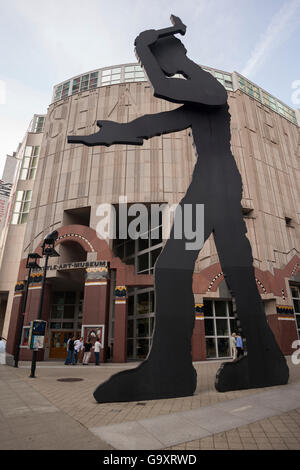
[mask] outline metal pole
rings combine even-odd
[[[29,284],[31,273],[31,267],[29,267],[28,276],[28,278],[26,284],[26,289],[24,294],[22,310],[21,316],[21,320],[18,338],[14,359],[14,367],[18,368],[19,357],[20,349],[20,345],[22,337],[22,333],[23,329],[25,312],[26,308],[28,294]]]
[[[48,263],[49,254],[46,254],[45,263],[44,267],[42,283],[40,299],[38,312],[37,317],[38,320],[41,319],[42,308],[43,304],[44,291],[45,287],[46,275]],[[29,377],[31,378],[35,378],[36,362],[37,354],[37,350],[33,350],[33,353],[31,367],[31,373]]]

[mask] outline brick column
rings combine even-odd
[[[108,267],[99,267],[95,268],[86,268],[86,277],[84,294],[83,315],[83,325],[92,325],[97,326],[104,325],[104,331],[103,348],[101,348],[100,358],[100,362],[105,362],[107,353],[108,340],[109,314],[109,292],[108,271]],[[95,362],[95,357],[92,351],[91,362]]]
[[[203,304],[195,304],[195,323],[192,338],[192,360],[197,361],[206,360],[206,345],[205,336],[204,317]]]
[[[294,310],[292,306],[282,305],[276,305],[276,314],[270,315],[267,316],[268,322],[275,336],[281,350],[284,355],[291,355],[294,351],[292,348],[292,342],[298,339],[295,315],[294,314]]]
[[[25,281],[20,281],[16,283],[14,295],[12,306],[11,315],[8,334],[6,349],[8,354],[14,355],[17,344],[21,322],[21,318],[23,303],[25,287]]]
[[[122,285],[117,285],[115,289],[115,312],[114,329],[113,358],[113,362],[120,363],[126,362],[127,356],[127,290],[126,286]],[[117,274],[117,282],[118,280],[118,272]]]

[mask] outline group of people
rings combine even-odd
[[[239,357],[244,355],[244,351],[243,342],[241,335],[238,333],[237,335],[234,331],[231,336],[231,347],[232,351],[233,361],[237,360]]]
[[[77,338],[74,336],[68,339],[67,344],[67,357],[65,361],[65,365],[70,365],[70,364],[74,365],[78,363],[81,354],[83,353],[82,365],[88,365],[91,355],[93,349],[95,356],[95,365],[98,366],[100,362],[100,357],[101,345],[98,336],[93,344],[90,337],[83,343],[83,337]]]

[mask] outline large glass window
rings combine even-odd
[[[55,92],[54,101],[57,101],[68,96],[70,87],[70,81],[69,81],[56,87]]]
[[[158,222],[158,226],[151,225],[151,211],[149,206],[148,214],[149,213],[147,224],[148,229],[145,233],[141,233],[139,238],[135,240],[129,238],[125,240],[117,239],[114,242],[114,250],[116,255],[122,259],[127,264],[131,264],[135,266],[136,273],[141,274],[153,274],[154,265],[162,249],[162,216],[159,212]],[[129,224],[131,219],[129,217]]]
[[[62,330],[60,329],[71,330],[80,330],[82,325],[82,314],[83,296],[83,292],[65,291],[54,291],[52,294],[51,304],[50,321],[50,329],[55,329]]]
[[[210,69],[203,67],[202,68],[203,70],[210,73],[229,91],[233,91],[233,85],[232,78],[231,74],[221,72]]]
[[[103,70],[102,73],[101,81],[102,85],[107,85],[120,83],[121,81],[121,68],[119,67],[115,67],[115,68]]]
[[[128,310],[127,333],[127,358],[130,360],[142,360],[146,358],[150,349],[154,326],[154,320],[155,316],[154,311],[154,288],[148,288],[144,289],[138,288],[133,288],[128,291]]]
[[[233,332],[238,332],[237,321],[233,313],[232,306],[232,302],[219,300],[204,300],[204,321],[205,325],[206,347],[207,359],[231,357],[232,355],[230,344],[230,337]]]
[[[298,329],[298,335],[300,339],[300,290],[299,286],[294,285],[296,286],[291,286],[291,290],[293,302],[294,309],[296,321],[297,331]]]
[[[38,159],[40,151],[40,146],[26,146],[23,158],[21,170],[20,175],[20,180],[34,179],[35,177],[38,161]]]
[[[261,101],[260,91],[259,88],[244,78],[240,76],[239,77],[239,88],[241,89],[250,96],[260,101]]]
[[[28,215],[30,207],[32,192],[31,190],[27,191],[17,191],[14,205],[12,217],[11,222],[13,224],[21,224],[26,222],[27,220]]]
[[[32,132],[36,133],[40,133],[44,131],[45,116],[35,116],[34,119],[32,127]]]
[[[87,74],[73,79],[72,90],[72,94],[76,93],[80,91],[85,91],[89,89],[92,89],[97,87],[98,79],[98,71]]]

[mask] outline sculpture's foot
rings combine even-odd
[[[124,402],[150,400],[179,397],[190,396],[194,393],[197,383],[197,374],[192,364],[184,365],[177,369],[172,369],[170,365],[163,366],[158,363],[154,363],[150,361],[145,361],[135,369],[127,371],[123,371],[114,375],[107,381],[97,387],[93,394],[96,401],[100,403],[111,402]]]
[[[255,368],[249,361],[249,356],[247,355],[238,359],[234,362],[223,363],[217,372],[215,386],[218,391],[221,392],[231,391],[244,389],[268,387],[278,385],[283,385],[288,382],[289,374],[289,370],[284,356],[272,359],[272,356],[268,362],[263,357],[260,364],[256,364]]]

